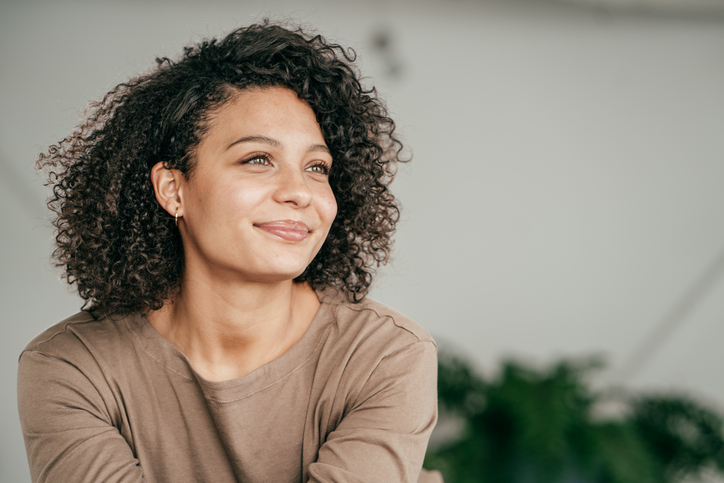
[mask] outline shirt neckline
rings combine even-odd
[[[243,398],[245,394],[251,395],[279,382],[297,371],[308,362],[319,348],[326,332],[330,325],[336,318],[336,312],[342,295],[333,289],[315,291],[320,301],[320,306],[311,323],[301,338],[288,350],[275,359],[242,377],[223,381],[211,381],[204,378],[196,372],[185,354],[173,345],[158,332],[143,313],[127,318],[127,324],[134,337],[134,341],[153,363],[161,366],[174,377],[180,377],[188,381],[195,381],[208,391],[207,398],[223,403],[230,397]],[[228,394],[228,390],[234,390],[235,396]],[[221,392],[227,396],[222,397]]]

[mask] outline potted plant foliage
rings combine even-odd
[[[548,368],[539,370],[518,362],[505,362],[496,378],[486,381],[472,369],[471,365],[462,359],[441,352],[439,366],[439,398],[441,422],[458,421],[458,433],[446,442],[430,446],[424,467],[441,471],[447,483],[675,483],[707,471],[724,477],[724,441],[721,416],[683,395],[638,395],[621,392],[595,393],[586,382],[586,375],[602,365],[595,361],[562,361]],[[614,405],[621,409],[615,415],[601,416],[600,407]]]

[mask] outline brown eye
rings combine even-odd
[[[256,154],[242,161],[242,164],[256,165],[261,166],[266,166],[271,164],[270,160],[268,155],[262,155]]]
[[[324,163],[320,163],[313,165],[308,168],[308,171],[325,175],[329,175],[329,166],[328,166]]]

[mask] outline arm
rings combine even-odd
[[[18,377],[18,408],[33,482],[111,482],[135,483],[143,481],[143,473],[128,443],[113,424],[111,415],[98,387],[77,367],[67,361],[35,351],[27,351],[21,354]]]
[[[359,395],[341,421],[320,448],[317,461],[309,466],[309,483],[334,482],[417,482],[428,440],[437,418],[437,360],[436,349],[432,341],[419,341],[404,347],[382,359],[370,376]]]

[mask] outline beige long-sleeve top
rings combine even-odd
[[[285,354],[243,378],[222,382],[209,382],[196,374],[185,356],[161,336],[142,314],[97,320],[88,312],[82,312],[50,328],[31,342],[21,355],[19,370],[19,408],[33,482],[188,482],[417,482],[430,433],[436,421],[436,346],[428,334],[409,319],[372,300],[351,305],[332,292],[319,293],[322,306],[303,338]]]

